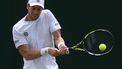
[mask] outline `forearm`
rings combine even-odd
[[[55,43],[58,48],[60,52],[60,54],[64,55],[65,54],[69,54],[69,51],[66,45],[65,44],[64,39],[61,37],[60,30],[53,32],[54,39]]]
[[[62,44],[66,45],[65,44],[65,43],[62,37],[57,37],[59,38],[55,39],[55,42],[57,47],[61,45]]]
[[[39,50],[34,50],[30,49],[28,45],[26,44],[24,45],[19,46],[18,51],[19,49],[20,54],[27,60],[32,60],[37,58],[40,57],[46,53],[44,52],[49,50],[47,49],[49,48],[43,48]],[[49,52],[47,52],[47,53],[48,53]]]
[[[65,42],[61,35],[61,31],[59,30],[56,31],[51,34],[53,34],[55,43],[57,47],[62,44],[65,45]]]
[[[29,51],[25,53],[26,54],[22,56],[27,60],[32,60],[40,57],[41,55],[39,50],[29,50]]]

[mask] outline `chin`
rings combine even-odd
[[[39,18],[39,16],[37,17],[38,16],[34,17],[33,16],[33,20],[35,20]]]

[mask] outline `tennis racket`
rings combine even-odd
[[[98,56],[104,55],[108,53],[113,49],[115,41],[114,38],[113,34],[109,31],[105,29],[98,29],[94,30],[88,33],[80,42],[75,45],[71,47],[69,47],[69,50],[80,51],[84,51],[91,55]],[[99,48],[100,44],[104,44],[103,48],[104,50],[104,45],[106,49],[103,51],[102,52]]]

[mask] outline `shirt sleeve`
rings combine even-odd
[[[57,31],[55,30],[61,29],[61,27],[59,23],[55,17],[50,10],[47,10],[47,15],[49,26],[49,30],[50,28],[51,33]]]
[[[21,45],[25,44],[29,44],[28,43],[25,36],[23,36],[25,35],[17,31],[16,30],[14,27],[12,31],[13,36],[13,40],[16,48],[17,48]]]

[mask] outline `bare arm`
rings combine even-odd
[[[18,49],[21,55],[27,60],[32,60],[42,56],[41,52],[43,52],[41,50],[43,49],[39,50],[34,50],[30,49],[28,45],[26,44],[23,45],[19,46]],[[49,54],[56,57],[57,56],[61,55],[60,54],[58,50],[59,49],[53,48],[48,48],[48,54]]]
[[[64,42],[65,43],[62,37],[61,36],[61,32],[62,31],[58,30],[52,33],[54,37],[54,40],[56,44],[57,47],[60,42]]]
[[[69,51],[66,45],[65,44],[64,40],[61,36],[61,32],[62,31],[58,30],[52,33],[54,37],[54,42],[55,40],[56,45],[58,48],[60,52],[60,54],[64,55],[65,54],[69,54]]]
[[[40,51],[38,50],[34,50],[30,49],[28,45],[26,44],[24,44],[20,46],[19,45],[18,49],[20,53],[26,60],[30,60],[35,59],[41,56]]]

